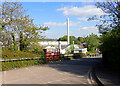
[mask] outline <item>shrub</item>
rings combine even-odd
[[[78,54],[74,54],[74,57],[75,59],[78,58],[86,57],[86,54],[82,53],[76,53]]]
[[[41,55],[32,53],[24,52],[19,51],[15,52],[9,51],[3,51],[2,54],[2,58],[5,59],[17,59],[26,58],[30,58],[41,57]]]
[[[66,55],[68,53],[69,54],[74,52],[74,46],[72,45],[68,48],[66,48],[66,53],[65,51]]]
[[[111,32],[107,33],[104,35],[102,35],[101,40],[103,43],[101,46],[101,50],[103,55],[103,62],[106,64],[110,65],[114,68],[119,70],[120,62],[119,49],[120,51],[120,31],[118,30],[112,30]]]
[[[31,53],[38,54],[42,56],[43,58],[44,56],[44,54],[43,47],[42,47],[38,44],[36,43],[31,44],[28,48],[27,46],[27,51]]]
[[[32,52],[36,54],[41,54],[39,55],[44,56],[44,51],[40,48],[35,48]]]
[[[70,57],[66,57],[69,58],[71,60],[75,58],[71,56],[68,56]]]
[[[11,69],[23,67],[37,65],[45,63],[44,62],[44,60],[42,59],[36,59],[32,60],[27,60],[21,61],[23,60],[17,61],[8,61],[2,62],[2,71],[9,70]]]

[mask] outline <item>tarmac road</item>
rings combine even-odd
[[[91,58],[91,57],[89,58],[83,58],[71,60],[69,60],[61,62],[56,62],[45,64],[35,66],[20,68],[7,71],[2,72],[2,84],[90,84],[88,78],[87,79],[88,75],[88,72],[91,67],[96,64],[100,62],[101,61],[101,57]]]

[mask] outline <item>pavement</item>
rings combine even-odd
[[[88,77],[88,72],[92,66],[101,62],[101,57],[93,58],[95,57],[92,57],[88,58],[83,58],[71,60],[69,60],[61,62],[56,62],[45,64],[38,65],[29,67],[19,68],[7,71],[3,71],[2,74],[2,84],[83,84],[87,85],[90,84]]]
[[[103,85],[104,83],[104,86],[110,86],[108,85],[113,86],[120,86],[120,73],[117,71],[116,71],[109,66],[101,64],[97,66],[96,65],[95,73],[97,77],[100,81]]]

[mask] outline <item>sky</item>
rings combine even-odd
[[[21,2],[23,7],[23,8],[28,10],[27,13],[28,14],[31,16],[29,17],[34,19],[34,24],[40,25],[49,26],[50,29],[46,31],[46,32],[41,35],[46,36],[46,38],[50,38],[57,39],[65,35],[67,35],[67,26],[66,22],[68,17],[70,21],[70,36],[80,37],[84,37],[92,33],[99,35],[97,27],[94,26],[98,23],[100,22],[93,20],[95,21],[87,21],[88,18],[93,16],[94,15],[98,15],[98,16],[103,14],[103,13],[100,8],[96,8],[94,4],[96,4],[93,2]]]

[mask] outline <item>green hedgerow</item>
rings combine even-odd
[[[25,52],[17,51],[19,52],[7,51],[3,51],[2,54],[2,58],[5,59],[15,59],[26,58],[30,58],[41,57],[41,55],[32,53]]]
[[[23,60],[15,61],[8,61],[2,62],[2,71],[9,70],[11,69],[23,67],[37,65],[45,63],[44,62],[44,60],[42,59],[35,59],[31,60],[25,60],[21,61]]]

